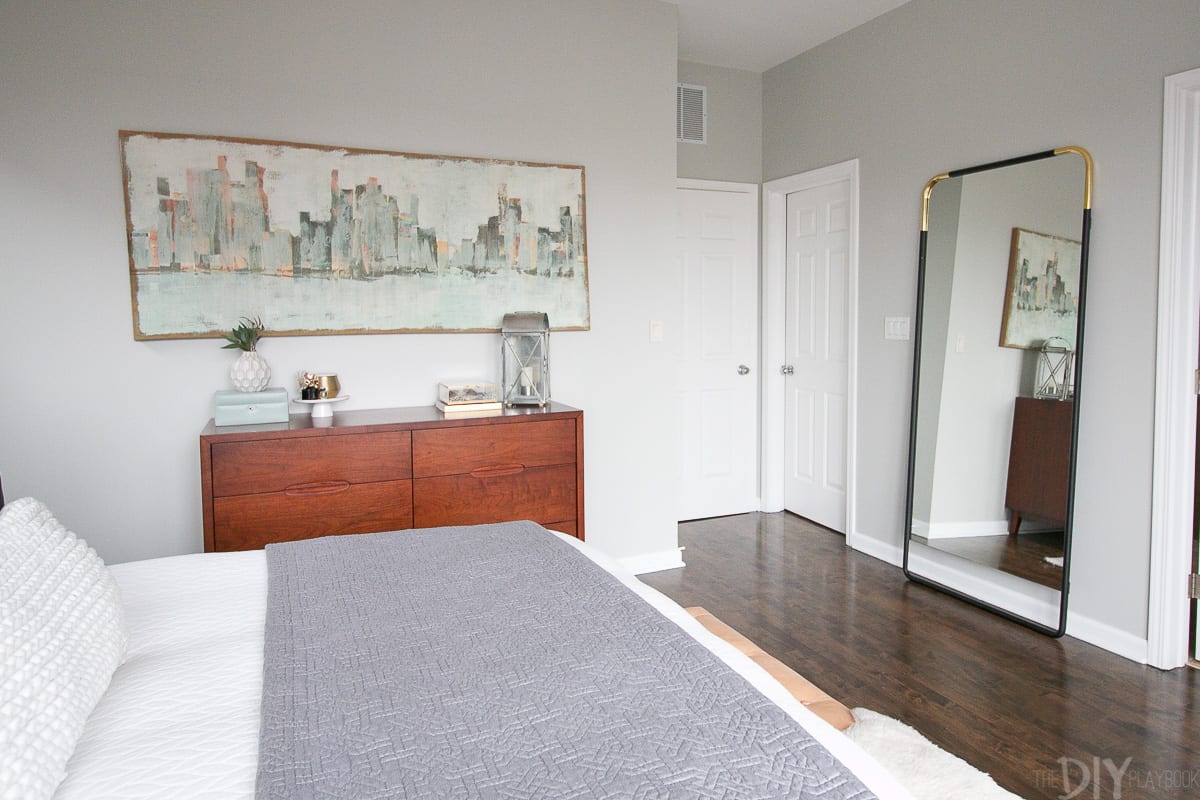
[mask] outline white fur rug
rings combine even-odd
[[[911,727],[891,718],[863,708],[852,709],[855,723],[844,732],[893,775],[916,800],[1022,800],[1018,796],[1003,789],[990,777],[956,756],[936,746]]]

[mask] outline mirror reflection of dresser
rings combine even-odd
[[[939,174],[925,186],[922,207],[904,567],[906,576],[1054,636],[1064,633],[1069,572],[1075,444],[1080,394],[1092,166],[1090,155],[1080,147],[1066,147]]]
[[[1022,521],[1047,524],[1060,531],[1065,528],[1069,485],[1069,457],[1071,445],[1073,402],[1027,397],[1016,397],[1006,487],[1005,505],[1009,512],[1009,535],[1019,535]]]

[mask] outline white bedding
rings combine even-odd
[[[188,555],[110,566],[120,590],[129,632],[128,655],[88,722],[55,798],[87,800],[153,798],[252,799],[256,774],[267,574],[263,550],[233,553]],[[881,798],[907,800],[910,796],[880,767],[848,739],[802,705],[753,661],[708,631],[679,606],[585,544],[563,536],[710,649],[801,723]]]

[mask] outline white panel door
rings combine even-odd
[[[677,257],[679,262],[682,332],[680,459],[677,486],[679,520],[728,515],[758,509],[758,327],[757,186],[723,189],[688,187],[677,189],[678,219]]]
[[[846,180],[788,194],[786,200],[786,274],[785,369],[792,370],[785,378],[785,508],[843,534],[846,527],[846,484],[848,309],[848,270],[850,219],[850,183]]]

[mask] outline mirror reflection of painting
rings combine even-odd
[[[929,189],[911,460],[910,521],[906,564],[909,572],[976,598],[1053,629],[1060,615],[1068,537],[1070,474],[1074,419],[1074,369],[1082,286],[1086,160],[1068,153],[949,174]]]
[[[1079,241],[1013,227],[1008,284],[1004,297],[1004,312],[1000,341],[1001,347],[1036,348],[1048,340],[1055,338],[1065,341],[1069,349],[1074,349],[1077,321],[1079,270],[1081,246]]]

